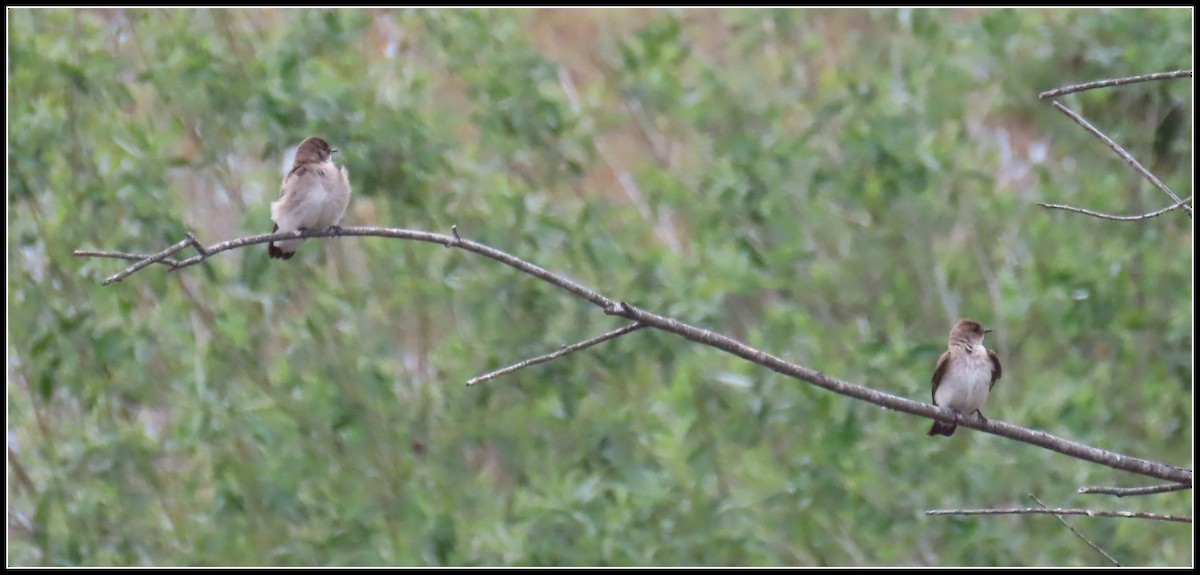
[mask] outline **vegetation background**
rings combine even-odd
[[[380,239],[309,240],[291,262],[268,261],[265,246],[231,252],[179,274],[153,267],[108,288],[99,283],[125,263],[71,257],[78,247],[154,252],[193,232],[205,243],[270,231],[269,211],[292,145],[318,134],[342,149],[356,193],[344,223],[463,233],[629,302],[718,331],[835,376],[926,401],[931,370],[953,320],[966,315],[997,329],[989,341],[1007,367],[986,414],[1103,448],[1190,467],[1192,454],[1192,227],[1180,211],[1139,223],[1117,223],[1037,207],[1038,200],[1134,215],[1171,202],[1037,94],[1065,84],[1192,67],[1192,10],[280,10],[9,10],[8,450],[9,565],[1102,565],[1106,562],[1050,516],[926,517],[927,508],[1031,506],[1029,492],[1053,506],[1189,513],[1192,491],[1125,499],[1074,494],[1081,484],[1140,485],[1154,482],[967,429],[948,439],[925,437],[929,422],[832,394],[653,329],[468,389],[468,377],[622,326],[589,305],[495,262],[437,246]],[[1192,81],[1178,79],[1088,92],[1064,98],[1185,197],[1191,195]],[[1074,525],[1127,565],[1191,565],[1192,525],[1073,517]]]

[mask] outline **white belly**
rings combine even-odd
[[[982,408],[989,394],[993,366],[986,352],[981,345],[975,352],[965,357],[960,357],[951,362],[935,393],[935,404],[955,409],[963,413],[971,413]]]
[[[344,209],[344,204],[333,188],[334,182],[323,178],[321,188],[314,201],[316,205],[312,210],[313,218],[307,227],[311,229],[324,229],[338,222]]]
[[[297,195],[297,200],[292,207],[291,222],[295,229],[302,228],[312,230],[324,229],[335,223],[341,214],[342,208],[340,199],[330,187],[331,182],[321,179],[314,178],[303,192]]]
[[[271,206],[272,217],[281,232],[289,232],[302,229],[313,230],[322,230],[339,222],[345,210],[349,194],[338,170],[331,164],[318,171],[311,171],[292,184],[293,188]],[[294,251],[296,246],[304,240],[284,240],[275,243],[285,251]]]

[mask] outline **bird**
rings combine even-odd
[[[948,408],[960,413],[970,414],[976,413],[983,418],[981,410],[996,382],[1001,378],[1002,368],[997,355],[983,345],[984,336],[992,331],[974,320],[962,319],[950,331],[947,350],[939,357],[932,379],[932,398],[935,405]],[[957,425],[935,421],[927,435],[952,436]]]
[[[348,171],[344,166],[337,166],[331,161],[332,154],[339,152],[320,137],[313,136],[305,139],[297,147],[292,167],[283,180],[279,199],[271,204],[271,215],[274,222],[273,233],[279,231],[290,232],[308,230],[336,229],[347,208],[351,194]],[[287,260],[293,257],[298,246],[304,239],[291,239],[269,242],[268,253],[270,258]]]

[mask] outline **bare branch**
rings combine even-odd
[[[240,247],[286,239],[343,236],[365,236],[395,238],[451,246],[495,260],[546,282],[599,307],[607,314],[626,318],[726,352],[790,377],[804,381],[838,394],[868,402],[885,408],[978,430],[1048,449],[1075,458],[1150,477],[1192,485],[1192,470],[1103,450],[996,420],[971,417],[943,408],[840,380],[813,369],[770,355],[731,338],[610,299],[571,280],[497,249],[469,240],[429,232],[389,228],[361,227],[287,233],[264,234],[226,241],[208,247],[204,253],[180,262],[180,268],[196,264],[218,253]]]
[[[74,250],[73,255],[79,257],[87,257],[110,258],[123,259],[133,261],[140,261],[145,259],[150,256],[142,254],[135,254],[126,252],[110,251],[80,250]],[[173,269],[179,267],[179,261],[169,258],[165,258],[156,262],[167,266]]]
[[[117,282],[143,268],[159,261],[163,261],[171,255],[196,242],[195,238],[189,233],[185,239],[155,254],[146,257],[138,261],[123,271],[105,280],[102,285],[108,285],[112,283]],[[176,264],[173,269],[178,269],[183,264]]]
[[[1155,494],[1185,490],[1193,488],[1189,485],[1179,484],[1164,484],[1164,485],[1124,488],[1120,487],[1090,486],[1080,487],[1076,492],[1080,494],[1104,494],[1113,495],[1119,497]]]
[[[152,263],[158,263],[169,266],[173,272],[180,267],[180,261],[162,255],[162,253],[156,255],[136,254],[126,252],[110,251],[74,250],[73,255],[79,257],[97,257],[123,259],[138,262],[123,272],[124,275],[118,274],[105,281],[104,285],[115,281],[119,281],[128,275]],[[204,247],[191,232],[185,233],[185,239],[163,252],[167,254],[174,253],[191,244],[201,255],[207,255]]]
[[[1038,205],[1047,208],[1064,210],[1083,214],[1104,219],[1118,221],[1139,221],[1156,217],[1171,210],[1178,208],[1191,201],[1194,196],[1189,197],[1165,208],[1152,212],[1144,214],[1131,216],[1118,216],[1105,214],[1081,208],[1058,204],[1051,204],[1039,202]]]
[[[552,273],[536,265],[491,247],[462,238],[457,238],[431,232],[393,228],[367,227],[349,227],[343,228],[262,234],[229,240],[205,247],[204,253],[175,263],[178,268],[190,267],[223,252],[252,245],[290,239],[351,236],[364,237],[378,237],[410,240],[456,247],[498,261],[549,283],[604,309],[614,302],[589,289],[561,276]],[[117,257],[109,254],[116,253],[78,250],[74,254],[81,257]],[[119,274],[122,279],[145,266],[132,266]],[[129,254],[142,260],[158,256]],[[166,251],[181,245],[186,246],[189,240],[185,239]]]
[[[628,198],[663,243],[674,252],[679,252],[681,248],[680,242],[672,227],[664,224],[664,214],[660,213],[657,219],[633,177],[625,170],[621,168],[608,147],[606,137],[597,130],[595,137],[595,146],[599,157],[608,168]],[[559,83],[574,112],[578,113],[584,108],[567,67],[561,65],[557,68]],[[591,128],[596,128],[590,125],[590,120],[586,120]]]
[[[1081,116],[1055,100],[1052,105],[1065,114],[1087,131],[1102,141],[1115,152],[1127,163],[1157,187],[1169,195],[1176,203],[1184,204],[1182,200],[1146,168],[1121,147],[1092,125]],[[1182,205],[1183,211],[1192,219],[1192,211],[1190,207]]]
[[[1033,508],[1014,508],[1010,509],[998,509],[932,510],[926,511],[926,515],[1026,515],[1030,514],[1045,515],[1077,515],[1095,517],[1130,518],[1185,523],[1192,523],[1192,518],[1188,517],[1139,512],[1093,510],[1081,509],[1067,509],[1055,508],[1051,509]]]
[[[565,345],[555,352],[528,359],[501,369],[467,380],[468,387],[523,368],[547,362],[562,356],[615,338],[632,332],[647,326],[639,323],[634,323],[591,339],[571,345]]]
[[[1077,530],[1068,522],[1059,515],[1054,516],[1073,533],[1086,543],[1090,547],[1102,555],[1117,567],[1121,567],[1121,564],[1114,558],[1098,546]],[[1048,509],[1048,507],[1034,495],[1030,492],[1029,496],[1043,509]]]
[[[802,380],[842,395],[858,399],[893,410],[975,429],[1048,449],[1076,458],[1143,475],[1191,484],[1192,471],[1161,463],[1134,458],[1073,442],[1045,433],[990,419],[970,417],[947,409],[897,396],[840,380],[820,372],[779,358],[755,349],[731,338],[698,328],[621,303],[605,312],[609,314],[629,318],[727,352],[785,375]]]
[[[1131,77],[1114,79],[1108,79],[1081,84],[1067,86],[1046,91],[1039,94],[1039,99],[1051,98],[1073,93],[1096,89],[1149,81],[1190,77],[1194,76],[1192,70],[1178,70],[1169,72],[1163,72]]]

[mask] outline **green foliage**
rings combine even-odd
[[[1170,201],[1036,93],[1065,84],[1187,67],[1192,47],[1188,12],[1177,10],[728,10],[724,11],[338,10],[13,10],[9,30],[9,389],[10,563],[31,565],[1099,565],[1105,562],[1051,517],[926,518],[926,508],[1028,506],[1031,491],[1050,504],[1181,513],[1191,507],[1191,491],[1113,502],[1073,494],[1083,484],[1140,484],[1135,477],[966,429],[948,441],[924,437],[928,423],[835,395],[667,334],[646,330],[467,389],[468,378],[617,327],[597,309],[492,261],[436,246],[368,238],[308,241],[289,263],[268,260],[262,246],[226,253],[182,272],[151,268],[109,287],[98,285],[123,262],[71,257],[76,248],[156,251],[193,231],[206,243],[265,231],[287,149],[314,133],[340,147],[356,193],[344,223],[460,232],[632,303],[734,336],[760,349],[853,381],[921,400],[948,327],[961,314],[991,325],[1006,374],[986,410],[989,416],[1121,452],[1184,465],[1191,455],[1191,222],[1178,212],[1132,225],[1037,208],[1038,200],[1129,214],[1161,208]],[[1177,80],[1086,92],[1063,100],[1141,159],[1181,197],[1191,196],[1191,84]],[[1077,518],[1072,522],[1126,564],[1179,565],[1191,562],[1189,527]]]

